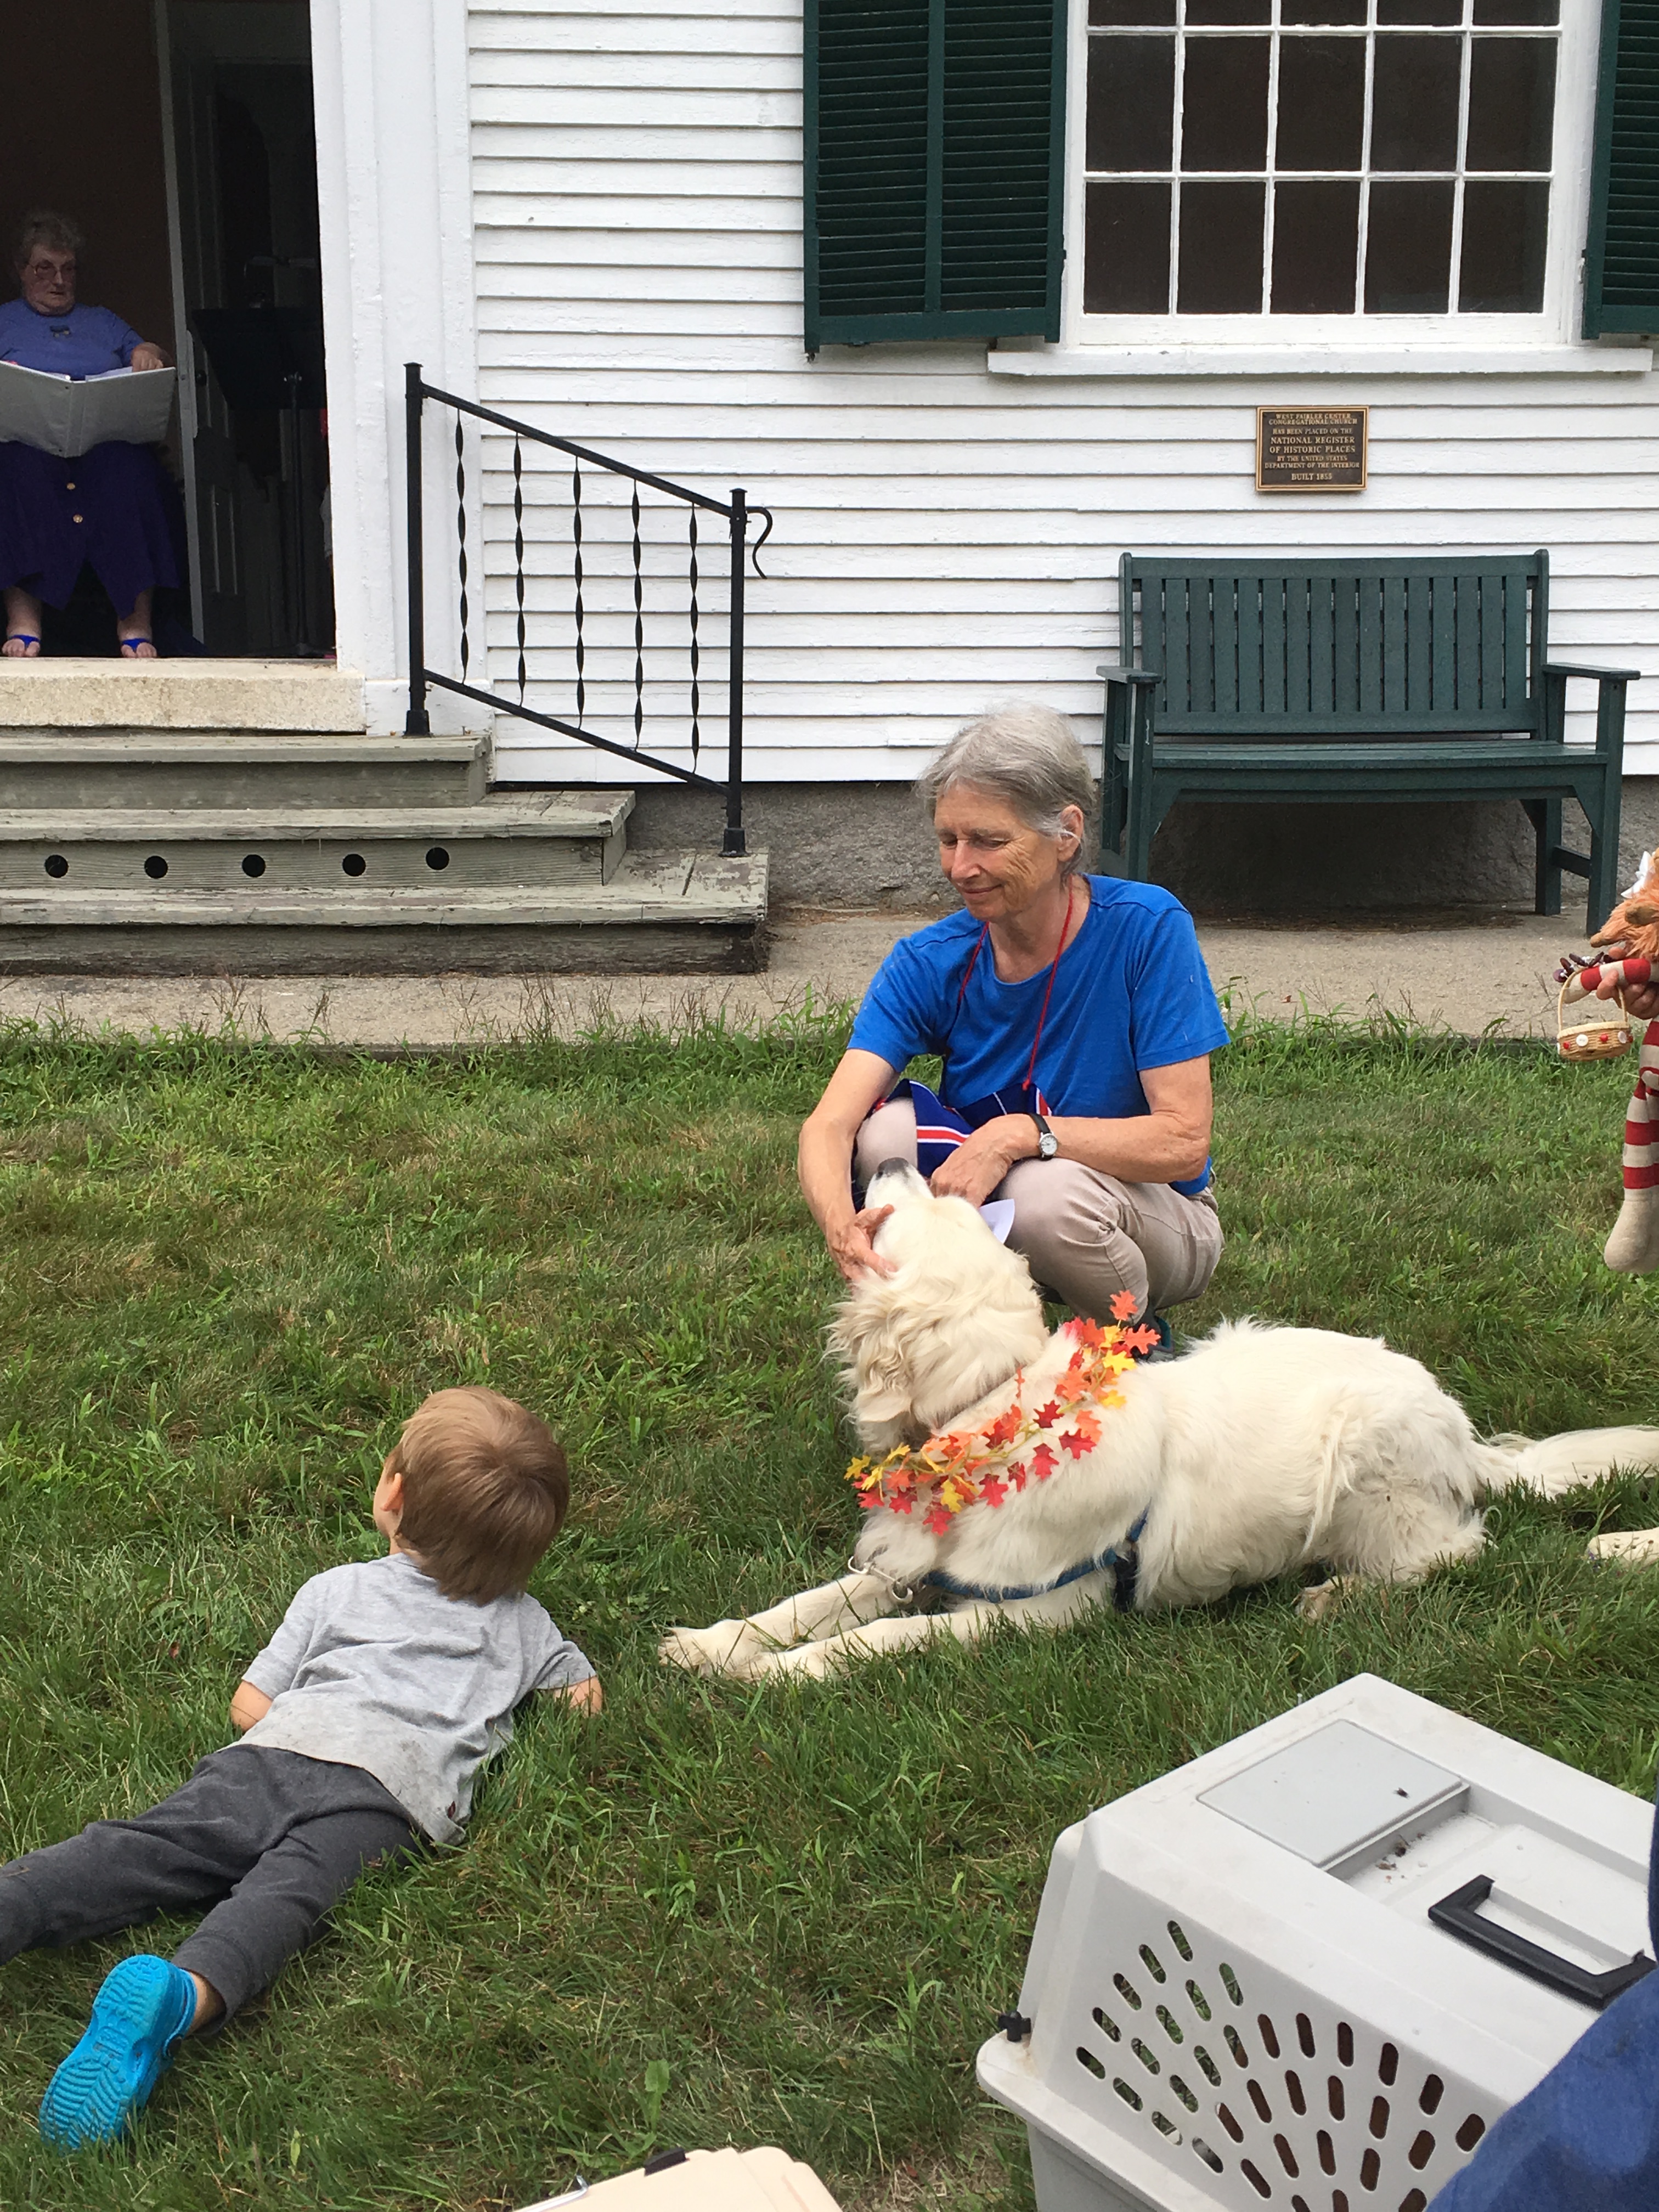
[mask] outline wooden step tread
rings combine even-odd
[[[211,842],[246,844],[348,840],[461,841],[481,838],[606,838],[615,834],[632,808],[631,793],[551,794],[494,797],[479,805],[359,807],[282,805],[241,808],[9,808],[0,812],[0,843],[113,844],[152,847]]]

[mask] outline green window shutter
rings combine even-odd
[[[1583,336],[1659,331],[1659,0],[1603,0],[1601,52],[1585,271]]]
[[[1066,0],[805,0],[805,332],[806,349],[882,339],[1033,334],[1059,338]]]

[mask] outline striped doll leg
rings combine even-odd
[[[1650,1024],[1640,1048],[1638,1078],[1627,1112],[1623,1152],[1624,1197],[1620,1212],[1604,1248],[1604,1262],[1614,1271],[1639,1274],[1659,1270],[1659,1019]]]

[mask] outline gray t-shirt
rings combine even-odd
[[[474,1778],[480,1765],[512,1741],[514,1709],[532,1691],[568,1688],[594,1674],[590,1662],[528,1594],[503,1595],[485,1604],[451,1599],[404,1553],[325,1571],[301,1586],[273,1639],[246,1670],[245,1680],[273,1700],[270,1710],[240,1741],[365,1769],[377,1778],[435,1842],[455,1841],[470,1811]]]

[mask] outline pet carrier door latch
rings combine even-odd
[[[1599,2011],[1655,1969],[1656,1960],[1639,1952],[1623,1964],[1598,1974],[1480,1915],[1476,1908],[1492,1893],[1492,1878],[1480,1875],[1426,1909],[1429,1920],[1464,1943],[1537,1982]]]

